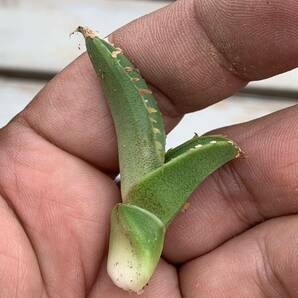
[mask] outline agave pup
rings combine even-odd
[[[120,167],[122,203],[117,204],[112,211],[108,260],[107,269],[109,275],[115,284],[123,289],[139,293],[149,281],[159,261],[162,252],[166,230],[169,225],[185,204],[190,195],[205,178],[221,166],[240,156],[240,149],[234,142],[222,136],[196,136],[185,143],[165,153],[165,131],[161,114],[151,91],[135,66],[126,58],[121,49],[115,47],[101,38],[94,31],[80,26],[77,30],[84,35],[88,54],[101,83],[112,114],[117,136]]]

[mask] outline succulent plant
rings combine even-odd
[[[240,148],[232,141],[223,136],[196,136],[183,144],[165,153],[165,132],[161,114],[151,91],[135,66],[126,58],[121,49],[98,37],[97,33],[88,28],[78,27],[77,31],[84,35],[88,54],[101,83],[110,108],[116,130],[118,145],[121,181],[122,203],[117,204],[112,210],[107,270],[109,275],[115,284],[123,289],[139,293],[149,281],[157,266],[163,249],[165,234],[168,226],[183,207],[191,194],[204,179],[220,167],[240,155]]]

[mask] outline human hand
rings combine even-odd
[[[105,262],[110,212],[115,203],[120,201],[120,193],[113,180],[117,172],[117,149],[112,120],[97,79],[88,58],[84,54],[48,84],[24,111],[0,132],[0,232],[0,297],[134,297],[114,286],[107,276]],[[228,164],[206,180],[190,199],[191,207],[174,221],[168,233],[162,261],[142,297],[278,297],[297,296],[298,255],[297,250],[298,207],[297,116],[296,106],[251,122],[222,129],[218,131],[236,141],[246,153],[246,158]],[[249,81],[264,78],[298,66],[298,18],[296,1],[232,1],[210,2],[187,0],[176,2],[172,5],[125,27],[111,36],[112,41],[125,50],[155,91],[169,131],[185,113],[205,107],[234,93]]]

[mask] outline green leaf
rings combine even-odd
[[[86,28],[79,27],[77,30],[84,34],[87,50],[92,63],[96,72],[99,77],[111,111],[117,135],[121,178],[121,188],[123,200],[125,200],[128,191],[134,185],[145,175],[158,168],[164,163],[165,147],[165,133],[161,115],[152,93],[138,71],[128,59],[124,56],[119,48],[115,48],[110,44],[98,37],[96,33]]]
[[[170,223],[185,203],[191,194],[204,179],[217,169],[229,161],[239,156],[240,152],[239,147],[232,142],[224,138],[216,137],[214,139],[210,138],[208,143],[202,144],[200,139],[198,142],[192,143],[193,147],[189,148],[189,143],[181,147],[175,152],[182,152],[182,148],[188,148],[186,151],[172,159],[161,167],[144,177],[129,193],[127,204],[131,204],[147,210],[157,216],[166,225]]]
[[[107,268],[109,275],[115,284],[123,289],[136,292],[140,292],[150,279],[159,261],[163,247],[165,232],[165,225],[154,215],[145,210],[135,206],[124,204],[120,204],[114,207],[112,214],[108,261]]]
[[[171,160],[188,151],[196,146],[199,147],[202,145],[204,145],[208,144],[212,141],[227,141],[231,142],[229,139],[223,136],[219,135],[211,135],[199,136],[195,135],[193,138],[178,146],[174,148],[169,149],[166,153],[165,158],[165,162],[169,162]]]

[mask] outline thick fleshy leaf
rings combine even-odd
[[[146,176],[130,191],[127,202],[129,204],[135,205],[147,210],[155,215],[163,221],[166,225],[170,223],[185,203],[191,194],[204,179],[221,166],[240,155],[240,148],[231,141],[224,138],[219,141],[217,136],[215,139],[209,139],[209,142],[205,144],[196,144],[183,153],[172,159],[161,167]]]
[[[96,33],[86,28],[79,27],[77,31],[82,32],[85,38],[87,50],[95,70],[101,81],[112,115],[117,135],[119,155],[121,179],[121,187],[123,200],[125,200],[127,192],[134,185],[145,175],[158,168],[164,163],[165,147],[165,133],[161,115],[152,93],[138,71],[134,66],[122,53],[121,49],[115,47],[98,37]]]
[[[159,261],[163,247],[165,232],[165,227],[159,218],[145,210],[135,206],[124,204],[120,204],[113,208],[111,223],[111,227],[109,247],[108,263],[107,268],[109,275],[115,284],[123,289],[136,292],[140,292],[150,279]]]
[[[195,135],[193,138],[178,146],[174,148],[169,149],[166,153],[165,158],[165,162],[168,162],[174,158],[175,158],[193,148],[198,148],[202,145],[204,145],[208,144],[212,141],[231,141],[227,138],[223,136],[219,135],[209,135],[201,136]]]

